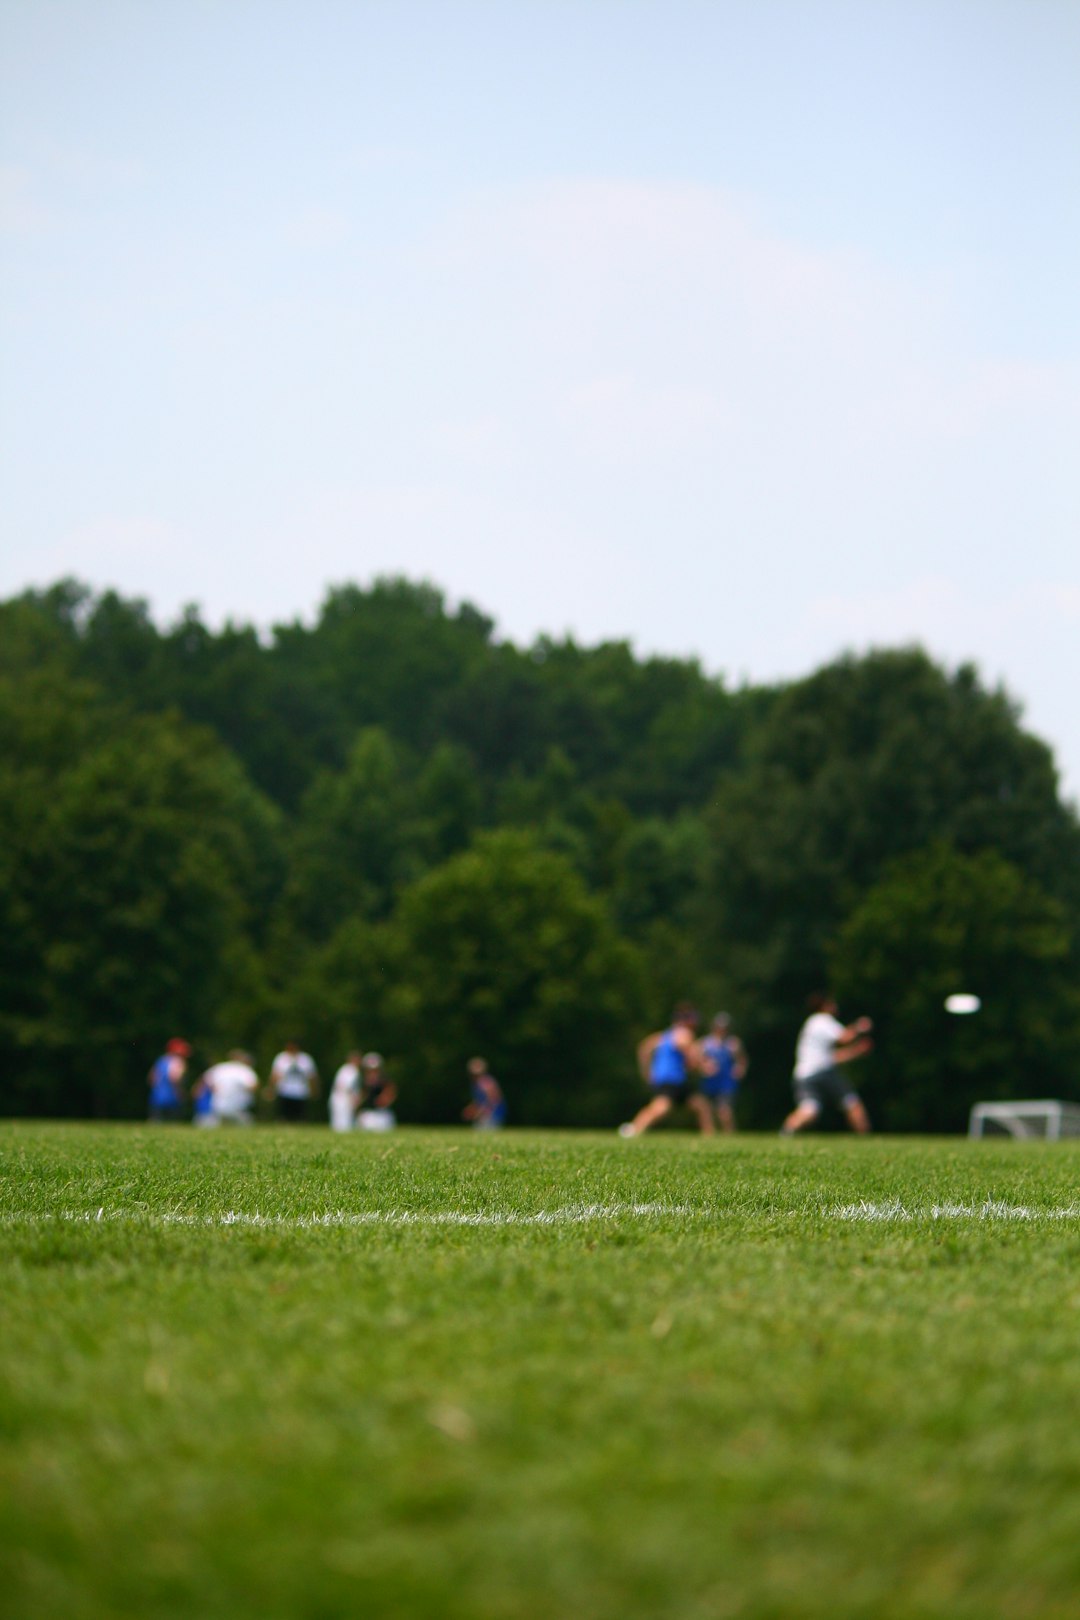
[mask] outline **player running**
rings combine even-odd
[[[854,1132],[865,1134],[871,1130],[869,1118],[858,1092],[838,1073],[838,1066],[860,1057],[872,1049],[872,1020],[862,1016],[846,1027],[837,1018],[837,1003],[830,995],[818,993],[809,997],[810,1016],[806,1019],[798,1038],[793,1082],[796,1105],[781,1127],[781,1135],[793,1134],[811,1125],[827,1103],[840,1108]]]
[[[697,1010],[688,1003],[680,1003],[674,1010],[672,1022],[667,1029],[648,1036],[640,1043],[637,1054],[640,1073],[652,1091],[652,1096],[631,1121],[619,1126],[619,1135],[628,1138],[642,1134],[669,1113],[678,1104],[686,1103],[694,1113],[702,1130],[707,1131],[712,1128],[711,1112],[704,1098],[690,1088],[690,1071],[697,1063],[695,1035],[699,1020]]]
[[[748,1059],[741,1040],[731,1032],[731,1017],[722,1011],[713,1018],[710,1034],[697,1045],[696,1065],[702,1076],[698,1089],[706,1104],[702,1128],[707,1135],[713,1132],[713,1112],[723,1131],[730,1133],[735,1131],[734,1103],[739,1085],[748,1069]]]

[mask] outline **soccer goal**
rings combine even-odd
[[[1080,1105],[1056,1100],[1026,1100],[1020,1101],[979,1103],[971,1109],[969,1135],[973,1138],[1005,1135],[1013,1138],[1058,1140],[1064,1137],[1080,1135]]]

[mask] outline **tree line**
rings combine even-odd
[[[915,646],[844,657],[798,682],[732,689],[691,660],[638,657],[624,641],[589,647],[544,637],[517,648],[472,604],[452,607],[432,585],[391,579],[330,590],[314,623],[209,628],[194,607],[162,629],[142,602],[67,581],[0,602],[0,1107],[12,1114],[135,1117],[144,1110],[146,1069],[168,1035],[186,1035],[206,1063],[239,1044],[265,1062],[293,1034],[330,1070],[355,1045],[382,1050],[399,1073],[401,1119],[458,1119],[465,1060],[482,1050],[506,1089],[516,1123],[612,1125],[638,1101],[633,1048],[682,998],[731,1011],[752,1059],[740,1115],[745,1125],[775,1125],[788,1103],[792,1046],[808,992],[831,984],[846,1011],[873,1015],[879,1044],[859,1081],[876,1124],[898,1130],[957,1130],[978,1098],[1080,1094],[1080,824],[1060,796],[1051,751],[1022,727],[1015,705],[968,666],[948,672]],[[958,987],[983,997],[977,1018],[950,1021],[943,998]]]

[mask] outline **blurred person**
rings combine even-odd
[[[213,1095],[204,1075],[199,1078],[191,1089],[192,1105],[192,1124],[203,1128],[216,1124],[213,1112]]]
[[[360,1129],[371,1131],[385,1131],[396,1127],[396,1117],[393,1111],[393,1105],[397,1098],[397,1087],[386,1073],[383,1058],[377,1052],[370,1052],[363,1057],[361,1064],[361,1082],[359,1104],[357,1114],[357,1124]]]
[[[358,1049],[348,1052],[345,1062],[336,1071],[329,1097],[329,1113],[331,1129],[340,1133],[355,1129],[361,1089],[361,1071],[362,1055]]]
[[[667,1115],[679,1103],[690,1107],[703,1131],[712,1129],[711,1111],[704,1098],[691,1089],[690,1072],[697,1064],[695,1033],[699,1022],[698,1012],[690,1003],[682,1002],[674,1010],[671,1026],[648,1036],[639,1044],[637,1055],[639,1071],[653,1093],[650,1099],[638,1112],[633,1120],[618,1127],[622,1137],[633,1137],[641,1134]]]
[[[855,1133],[864,1134],[871,1130],[869,1118],[858,1092],[839,1074],[839,1066],[859,1058],[872,1049],[872,1020],[862,1016],[846,1027],[837,1017],[837,1004],[830,994],[816,993],[807,999],[809,1012],[798,1037],[793,1082],[796,1105],[781,1126],[781,1135],[791,1135],[816,1122],[824,1106],[830,1104],[838,1107]]]
[[[253,1121],[253,1111],[258,1088],[258,1078],[253,1066],[250,1054],[241,1049],[232,1049],[226,1059],[210,1067],[200,1079],[210,1099],[209,1112],[203,1123],[216,1126],[222,1124],[250,1125]]]
[[[152,1065],[147,1075],[148,1095],[148,1117],[151,1122],[160,1123],[178,1122],[181,1118],[185,1100],[183,1082],[191,1052],[191,1046],[186,1040],[175,1038],[168,1041],[164,1052]]]
[[[284,1048],[274,1059],[265,1093],[268,1098],[275,1099],[278,1118],[285,1122],[298,1123],[306,1120],[309,1101],[319,1094],[319,1080],[317,1068],[311,1056],[302,1050],[298,1040],[286,1041]]]
[[[474,1056],[467,1064],[471,1093],[471,1099],[463,1111],[462,1118],[471,1122],[474,1128],[488,1130],[501,1128],[505,1123],[507,1115],[507,1106],[501,1088],[489,1071],[486,1059]]]
[[[722,1011],[713,1018],[710,1033],[698,1044],[696,1065],[702,1077],[698,1087],[699,1094],[705,1099],[709,1125],[703,1127],[707,1134],[713,1130],[713,1112],[723,1131],[730,1133],[735,1131],[734,1102],[748,1067],[748,1060],[741,1039],[732,1033],[730,1015]]]

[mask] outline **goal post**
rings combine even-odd
[[[972,1138],[1003,1135],[1019,1139],[1037,1139],[1056,1140],[1070,1136],[1080,1136],[1080,1104],[1057,1100],[1043,1099],[1015,1101],[977,1103],[971,1110],[968,1135]]]

